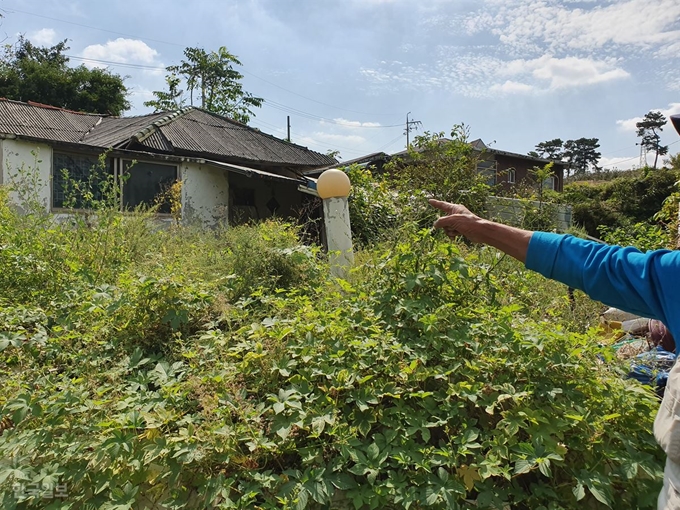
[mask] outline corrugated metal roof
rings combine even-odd
[[[148,136],[144,141],[144,145],[153,149],[165,152],[173,152],[173,146],[169,140],[156,128],[154,128],[154,132]]]
[[[176,150],[213,154],[229,158],[270,163],[280,165],[303,166],[316,166],[332,164],[336,161],[330,157],[298,145],[287,142],[226,118],[198,109],[192,108],[185,113],[159,127],[161,132]],[[142,144],[154,149],[145,139]]]
[[[172,112],[164,112],[134,117],[119,118],[79,113],[43,105],[36,105],[7,100],[0,100],[0,132],[50,141],[68,142],[103,148],[126,148],[139,145],[153,151],[182,156],[199,156],[211,159],[231,159],[235,162],[250,162],[267,165],[309,167],[325,166],[335,163],[334,158],[285,141],[224,117],[191,107]]]
[[[131,137],[145,127],[150,125],[164,115],[163,113],[157,113],[142,116],[118,118],[114,117],[106,117],[102,118],[102,122],[83,137],[80,142],[90,145],[109,148],[118,146],[128,142]]]
[[[82,114],[52,107],[40,106],[15,101],[3,100],[0,103],[0,132],[10,134],[63,142],[78,142],[84,134],[88,132],[100,119],[99,115]]]

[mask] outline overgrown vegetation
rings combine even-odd
[[[370,170],[356,166],[347,170],[354,190],[350,200],[350,219],[355,240],[362,245],[368,246],[376,242],[394,237],[394,232],[402,230],[406,226],[412,229],[429,227],[436,217],[436,213],[427,203],[427,198],[435,197],[442,200],[463,204],[476,213],[483,213],[492,188],[486,182],[488,177],[476,170],[481,153],[476,152],[468,142],[468,128],[461,124],[453,127],[450,139],[444,138],[444,133],[427,133],[416,137],[412,145],[403,157],[391,160],[380,174],[372,174]]]
[[[604,226],[607,232],[619,229],[623,231],[644,228],[635,224],[656,224],[655,230],[666,231],[670,226],[673,215],[666,217],[655,216],[664,206],[665,200],[679,190],[677,183],[680,179],[680,173],[676,170],[661,169],[650,172],[618,178],[605,182],[575,182],[565,186],[562,200],[573,206],[574,221],[583,226],[590,236],[600,236],[600,226]],[[674,217],[677,218],[677,209]]]
[[[427,215],[422,196],[410,194],[412,221],[391,221],[388,215],[404,213],[387,205],[394,193],[378,182],[364,202],[378,206],[391,229],[357,253],[357,267],[346,281],[334,281],[317,249],[299,245],[296,227],[277,222],[203,232],[177,225],[159,230],[149,213],[119,214],[114,206],[59,224],[39,210],[21,216],[9,205],[7,188],[0,188],[0,473],[1,508],[243,508],[520,508],[654,508],[662,473],[662,454],[650,432],[658,401],[651,391],[624,378],[616,362],[587,327],[596,321],[598,305],[579,294],[570,304],[564,287],[547,281],[490,249],[454,244],[420,225]]]

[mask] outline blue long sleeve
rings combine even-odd
[[[569,235],[535,232],[530,240],[525,266],[547,277],[584,291],[593,299],[635,314],[660,320],[665,324],[676,339],[680,339],[680,251],[659,250],[642,253],[636,249],[605,245],[579,239]]]

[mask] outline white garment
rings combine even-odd
[[[676,362],[670,372],[663,400],[656,417],[654,425],[654,435],[667,456],[664,474],[664,485],[658,499],[657,510],[680,510],[680,362]]]

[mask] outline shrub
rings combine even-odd
[[[584,227],[590,236],[597,236],[600,225],[613,229],[639,223],[652,221],[654,216],[662,207],[666,199],[676,191],[675,184],[679,176],[677,171],[662,169],[645,174],[636,174],[630,177],[621,177],[602,183],[585,183],[577,182],[565,186],[563,200],[574,207],[573,212],[574,220]]]
[[[597,508],[607,504],[625,508],[652,508],[661,481],[662,457],[650,431],[657,402],[651,391],[621,378],[613,359],[588,335],[567,332],[566,312],[554,313],[549,323],[536,314],[568,309],[567,301],[548,303],[543,294],[525,294],[526,271],[487,250],[466,252],[427,231],[398,233],[395,239],[358,255],[363,262],[346,282],[326,279],[327,268],[289,248],[294,233],[278,223],[214,234],[180,230],[148,233],[143,247],[108,288],[83,278],[44,306],[0,302],[0,410],[0,501],[3,508],[44,508],[46,500],[26,489],[35,484],[65,488],[66,498],[46,501],[52,508],[116,508],[145,507],[190,508],[468,508]],[[233,286],[235,270],[244,273],[242,286]]]
[[[444,133],[429,133],[416,137],[413,145],[403,157],[394,159],[385,165],[382,175],[374,175],[368,170],[353,166],[347,170],[352,184],[352,193],[349,200],[351,225],[355,242],[363,247],[390,239],[406,230],[414,231],[429,227],[437,216],[437,212],[427,204],[427,198],[433,198],[465,205],[477,214],[484,211],[491,188],[485,181],[489,178],[477,170],[479,155],[468,142],[468,128],[462,124],[453,127],[450,139],[444,138]]]

